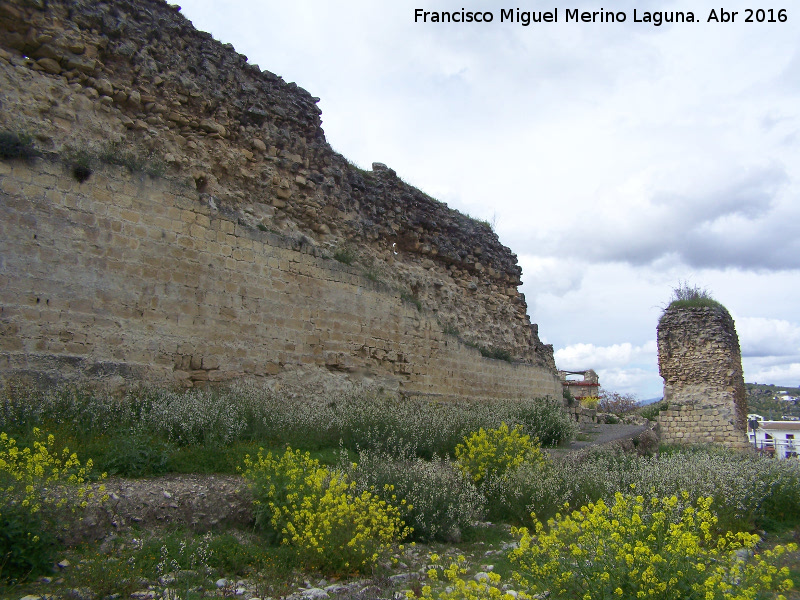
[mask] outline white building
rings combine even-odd
[[[780,459],[792,458],[797,460],[800,447],[800,421],[765,421],[762,416],[755,414],[748,414],[748,436],[750,443],[759,449]],[[758,422],[753,431],[752,421]]]

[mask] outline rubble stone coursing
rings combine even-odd
[[[316,97],[249,62],[230,46],[194,29],[178,8],[160,1],[9,0],[0,4],[0,130],[32,135],[41,158],[0,162],[0,373],[59,378],[155,378],[192,383],[226,380],[243,375],[277,376],[288,370],[312,366],[330,373],[375,380],[403,393],[439,396],[512,396],[561,395],[551,346],[542,344],[528,316],[517,259],[488,226],[451,209],[402,181],[393,170],[376,162],[370,172],[351,165],[326,142]],[[111,141],[118,150],[159,159],[167,170],[156,178],[118,166],[93,163],[88,181],[79,183],[73,175],[69,156],[100,152]],[[482,357],[480,347],[510,352],[513,363]],[[333,260],[343,249],[354,253],[352,266]]]
[[[669,408],[661,412],[658,418],[661,440],[666,443],[700,444],[714,442],[737,448],[748,448],[746,436],[746,400],[740,348],[733,319],[723,307],[673,307],[666,310],[658,325],[658,353],[660,374],[664,380],[664,398]]]

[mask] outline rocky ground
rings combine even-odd
[[[596,446],[608,444],[614,442],[631,442],[645,432],[650,430],[649,424],[585,424],[581,426],[581,431],[578,439],[572,442],[569,447],[571,451],[591,446]]]
[[[199,533],[226,527],[247,528],[253,522],[252,497],[245,481],[241,476],[215,475],[172,474],[159,477],[135,479],[112,478],[102,483],[107,500],[92,506],[81,523],[71,534],[71,542],[102,540],[134,527],[144,528],[157,527],[185,527]]]
[[[506,576],[508,564],[504,553],[515,545],[509,526],[496,526],[486,522],[487,541],[475,541],[459,544],[408,545],[374,570],[370,576],[345,579],[329,578],[296,571],[288,578],[280,581],[261,574],[244,577],[220,577],[213,575],[204,578],[196,571],[170,572],[156,580],[140,579],[133,587],[130,597],[139,600],[184,598],[187,589],[186,582],[191,581],[188,587],[192,597],[235,597],[253,600],[285,598],[289,600],[320,600],[329,598],[346,600],[401,599],[410,591],[419,593],[431,564],[428,557],[433,552],[440,556],[444,565],[456,560],[459,555],[465,555],[469,576],[481,580],[488,572],[497,571]],[[19,593],[0,593],[0,597],[27,600],[99,600],[99,596],[89,589],[97,589],[97,574],[88,574],[89,561],[68,553],[58,563],[52,576],[42,577]],[[111,547],[135,546],[142,543],[136,530],[128,529],[107,539],[100,547],[111,553]],[[244,544],[254,534],[238,532]],[[514,592],[510,577],[506,589]],[[82,581],[80,573],[87,570],[87,579]],[[122,597],[117,594],[109,597],[116,598]]]

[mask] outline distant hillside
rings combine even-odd
[[[641,406],[645,406],[659,402],[662,400],[662,396],[641,400],[639,401],[639,405]]]
[[[800,388],[794,387],[779,386],[768,384],[745,383],[746,389],[748,412],[760,414],[767,419],[781,419],[784,415],[800,417]],[[796,399],[792,401],[784,400],[781,396],[788,396]],[[786,394],[779,394],[779,392],[786,392]]]

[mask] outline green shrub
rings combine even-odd
[[[502,360],[508,362],[514,362],[511,354],[508,350],[496,348],[479,347],[479,350],[482,356],[493,359],[498,360]]]
[[[657,420],[660,412],[668,409],[668,403],[664,401],[660,401],[646,406],[642,408],[639,412],[641,416],[649,420],[653,421]]]
[[[169,444],[161,440],[156,436],[146,432],[140,427],[131,429],[126,433],[122,433],[111,437],[106,445],[102,459],[98,460],[98,468],[111,475],[127,477],[137,477],[166,473],[169,469],[169,462],[172,449]]]
[[[374,282],[378,282],[381,281],[383,273],[381,269],[373,265],[362,269],[362,275],[367,279]]]
[[[6,503],[0,504],[0,583],[19,583],[41,574],[47,573],[52,567],[56,552],[59,546],[46,520],[40,511],[32,512],[29,506],[24,506],[20,503]]]
[[[442,326],[442,330],[444,334],[458,337],[460,334],[458,328],[452,323],[446,323],[442,324],[440,321],[440,325]]]
[[[91,176],[93,172],[93,169],[88,161],[75,162],[72,166],[72,172],[73,176],[78,183],[83,183],[87,181]]]
[[[487,499],[487,519],[493,522],[502,522],[517,525],[532,525],[532,514],[541,514],[536,502],[539,482],[541,478],[548,478],[550,471],[560,468],[549,460],[544,462],[537,462],[533,464],[523,464],[502,476],[488,477],[479,488]]]
[[[435,456],[429,461],[418,458],[399,449],[391,453],[363,451],[358,455],[358,463],[345,464],[352,479],[357,482],[358,490],[374,490],[377,495],[390,503],[393,496],[405,500],[409,509],[404,521],[413,529],[412,539],[426,542],[433,541],[459,541],[463,533],[475,522],[483,519],[485,499],[472,483],[448,460]]]
[[[32,138],[26,134],[20,134],[8,131],[0,131],[0,158],[5,160],[16,159],[29,159],[40,156],[42,154],[34,147]]]
[[[402,291],[401,294],[401,298],[403,301],[413,305],[418,311],[422,311],[422,303],[412,292]]]
[[[139,590],[141,586],[141,579],[143,575],[139,565],[133,555],[121,559],[115,556],[110,558],[106,553],[95,551],[85,553],[79,561],[63,572],[66,583],[71,589],[91,590],[94,598],[130,598],[131,594]]]
[[[333,258],[339,262],[348,265],[352,265],[355,261],[357,257],[357,254],[354,248],[348,244],[344,244],[339,246],[334,253]]]
[[[535,438],[531,440],[530,436],[523,433],[521,426],[515,426],[511,431],[504,421],[498,428],[485,430],[481,428],[464,439],[464,443],[455,448],[456,466],[476,484],[490,477],[501,477],[525,463],[534,464],[543,463],[545,459]]]
[[[736,553],[754,551],[759,537],[745,533],[729,533],[719,537],[715,534],[717,520],[710,509],[712,498],[699,498],[695,503],[689,502],[689,493],[646,501],[644,497],[617,493],[609,506],[601,499],[569,514],[559,514],[549,522],[547,531],[537,520],[533,533],[523,528],[518,549],[511,552],[511,559],[519,566],[514,578],[530,593],[547,593],[553,598],[632,598],[649,597],[665,599],[703,598],[713,600],[733,597],[754,598],[765,592],[785,591],[791,587],[787,568],[778,568],[779,557],[787,550],[796,550],[795,544],[765,551],[746,560]]]
[[[112,141],[104,144],[97,154],[97,158],[101,163],[123,166],[133,173],[145,173],[153,177],[161,177],[166,171],[166,164],[157,152],[140,147],[127,145],[120,141]]]
[[[190,445],[173,448],[169,454],[166,467],[166,472],[183,473],[235,473],[246,455],[256,453],[260,445],[254,441],[242,441],[224,445]]]
[[[244,476],[250,480],[255,500],[256,523],[274,540],[292,547],[304,568],[317,569],[327,574],[347,573],[371,568],[390,548],[408,535],[411,531],[403,525],[403,510],[380,499],[369,491],[356,492],[356,484],[343,473],[322,466],[308,454],[288,448],[282,457],[274,458],[271,452],[265,455],[260,451],[255,459],[246,458]]]
[[[458,555],[456,559],[450,561],[448,565],[442,564],[440,555],[435,554],[429,554],[429,567],[427,574],[429,582],[435,585],[439,582],[446,587],[434,596],[431,584],[423,586],[420,592],[419,597],[425,600],[466,600],[531,600],[531,597],[523,592],[510,592],[508,584],[502,584],[502,579],[500,575],[494,572],[484,573],[485,577],[477,577],[465,578],[468,572],[468,564],[464,555]]]
[[[213,564],[220,575],[229,575],[245,576],[264,566],[270,559],[270,555],[266,548],[263,544],[244,541],[232,533],[226,533],[220,535],[208,536],[209,549],[213,560]],[[261,542],[258,538],[255,542]]]
[[[625,414],[631,412],[639,407],[638,401],[635,395],[631,394],[625,394],[602,390],[599,396],[598,410],[605,413],[611,413],[617,415]]]
[[[800,495],[800,465],[795,461],[781,461],[709,447],[710,448],[681,449],[655,457],[641,457],[610,449],[594,449],[573,453],[559,459],[557,467],[515,472],[508,484],[510,490],[529,500],[529,510],[543,521],[555,514],[565,502],[573,506],[580,506],[603,499],[609,502],[616,492],[628,492],[632,484],[646,496],[668,497],[686,491],[693,502],[702,497],[712,497],[721,528],[733,530],[747,530],[774,522],[792,523],[800,521],[800,507],[796,500]]]
[[[133,548],[128,544],[123,544],[114,556],[118,563],[127,563],[144,578],[157,579],[160,575],[159,564],[164,571],[164,555],[168,556],[168,562],[176,561],[178,573],[195,565],[195,573],[183,573],[194,578],[190,583],[207,586],[221,576],[230,579],[232,575],[253,580],[265,577],[272,579],[292,579],[292,571],[297,565],[296,557],[291,556],[288,546],[269,546],[259,534],[234,531],[217,534],[207,533],[201,536],[182,529],[176,529],[140,540],[134,540]],[[81,582],[82,574],[76,573],[76,584]],[[86,561],[81,560],[78,570]],[[140,581],[135,577],[134,582]]]
[[[562,392],[562,396],[565,401],[566,401],[568,406],[573,406],[576,400],[574,396],[568,389],[564,389]]]
[[[131,173],[142,173],[155,177],[163,176],[167,169],[167,165],[158,153],[138,146],[132,146],[120,141],[109,141],[100,146],[67,146],[61,154],[62,161],[70,168],[75,179],[81,183],[86,182],[99,164],[108,164],[126,167]]]
[[[537,439],[544,446],[556,446],[572,439],[577,434],[577,424],[572,420],[564,409],[561,400],[556,398],[547,397],[538,399],[513,401],[502,403],[506,410],[496,411],[497,419],[506,422],[510,425],[521,425],[525,433]]]
[[[50,430],[67,428],[81,438],[96,435],[103,435],[115,428],[128,426],[134,416],[134,408],[135,402],[132,396],[119,401],[107,394],[101,394],[88,390],[70,386],[55,388],[39,389],[21,382],[8,382],[0,398],[0,430],[16,434],[20,437],[26,436],[36,427]]]
[[[32,447],[19,447],[15,439],[4,432],[0,433],[0,521],[3,525],[0,536],[0,581],[12,582],[23,580],[40,572],[52,564],[51,559],[56,546],[54,542],[56,533],[64,522],[58,513],[61,508],[68,505],[74,510],[83,509],[94,494],[84,485],[92,469],[91,458],[82,466],[76,455],[66,448],[60,453],[54,453],[54,439],[52,435],[45,436],[38,429],[34,429]],[[53,492],[58,486],[58,493]]]

